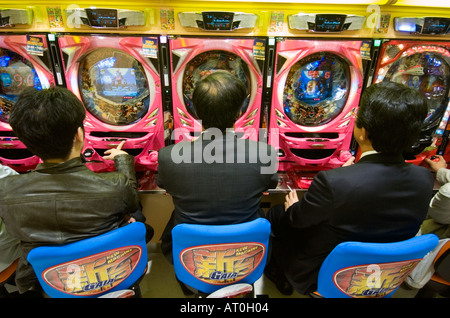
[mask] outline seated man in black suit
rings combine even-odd
[[[171,230],[176,224],[183,223],[215,225],[234,224],[246,222],[265,216],[260,207],[262,193],[270,188],[275,188],[277,184],[277,166],[275,149],[266,143],[239,138],[232,129],[239,116],[247,94],[246,88],[236,77],[225,71],[218,71],[206,77],[197,83],[193,93],[193,104],[196,114],[201,120],[204,130],[199,138],[192,141],[183,141],[160,150],[158,160],[158,186],[165,189],[172,197],[175,209],[163,233],[161,248],[167,259],[172,260]]]
[[[272,225],[273,237],[272,255],[265,270],[265,275],[275,282],[279,290],[285,294],[290,294],[293,290],[292,285],[301,295],[315,291],[319,270],[323,261],[336,245],[345,241],[376,242],[392,242],[405,240],[415,236],[426,216],[433,189],[433,174],[426,168],[405,163],[402,154],[408,150],[418,138],[424,120],[427,114],[427,103],[420,93],[403,85],[390,82],[383,82],[367,88],[362,95],[354,129],[354,136],[359,145],[362,155],[358,162],[344,167],[317,173],[309,189],[299,201],[295,192],[289,193],[286,198],[285,206],[275,206],[269,211],[267,216]]]

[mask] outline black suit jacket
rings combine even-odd
[[[276,154],[274,148],[262,142],[258,142],[246,139],[239,139],[235,134],[227,133],[224,137],[221,133],[215,136],[213,132],[207,130],[196,140],[192,142],[183,142],[160,149],[158,160],[158,175],[157,182],[159,187],[163,188],[172,196],[174,205],[174,224],[183,223],[206,224],[233,224],[246,222],[261,216],[260,204],[262,193],[270,188],[275,188],[277,184]],[[271,170],[267,167],[272,164]]]
[[[425,219],[432,194],[434,181],[431,172],[425,168],[405,163],[401,156],[385,154],[372,154],[364,157],[356,164],[346,167],[320,172],[316,176],[308,191],[301,200],[292,206],[284,213],[282,222],[289,227],[292,235],[287,248],[285,267],[286,276],[299,292],[305,293],[316,283],[321,264],[334,247],[343,241],[378,242],[391,242],[405,240],[416,235],[423,220]]]

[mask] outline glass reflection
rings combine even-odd
[[[88,55],[81,61],[78,81],[82,99],[87,110],[98,119],[105,123],[115,125],[127,125],[139,121],[148,111],[150,98],[148,82],[143,67],[136,59],[120,50],[107,48],[102,48],[94,51]]]
[[[218,70],[229,72],[238,78],[247,87],[247,91],[250,92],[251,88],[251,83],[249,71],[247,64],[239,57],[231,52],[218,50],[214,50],[200,53],[187,63],[183,76],[183,83],[182,87],[183,91],[183,98],[187,111],[196,117],[192,102],[192,96],[196,83],[206,76]],[[242,108],[242,114],[247,110],[249,102],[249,97],[247,97]]]
[[[19,93],[26,87],[33,87],[41,91],[42,86],[39,78],[31,62],[20,55],[6,49],[0,48],[0,120],[3,122],[8,122],[9,116],[14,104],[17,100]]]

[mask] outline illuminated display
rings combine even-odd
[[[99,91],[100,94],[106,96],[136,96],[138,92],[136,84],[136,77],[135,70],[131,68],[98,68],[100,81],[101,85]]]
[[[425,20],[422,31],[422,34],[445,34],[449,28],[450,23],[450,19],[448,18],[425,18]]]
[[[316,14],[315,25],[315,31],[322,32],[337,32],[341,31],[346,18],[346,15],[330,14],[325,15],[323,14],[318,14],[317,16]]]
[[[20,92],[26,87],[33,87],[41,91],[42,87],[39,77],[32,64],[25,58],[11,51],[4,49],[0,49],[0,121],[7,122],[14,103],[17,99]]]
[[[89,9],[85,9],[91,26],[93,27],[104,28],[116,28],[118,25],[118,14],[116,9],[91,9],[87,8]]]
[[[325,99],[331,96],[331,71],[324,71],[302,71],[297,86],[295,93],[297,99],[310,104],[316,104]]]
[[[336,55],[324,53],[315,53],[301,60],[292,66],[287,76],[285,85],[283,98],[284,112],[294,123],[305,126],[318,126],[326,124],[335,118],[342,110],[346,103],[350,84],[349,81],[349,65]]]
[[[202,13],[203,17],[204,28],[207,30],[230,30],[232,29],[234,14],[233,12],[204,12]]]
[[[444,48],[440,48],[436,47],[428,49],[424,46],[411,48],[406,52],[407,56],[399,59],[395,62],[390,67],[383,81],[391,81],[403,84],[411,87],[422,93],[427,99],[429,111],[424,123],[425,126],[434,125],[439,121],[446,108],[446,102],[449,90],[450,80],[449,81],[450,70],[450,66],[445,60],[446,54],[439,54],[438,51],[447,52]]]
[[[149,106],[150,98],[148,82],[142,65],[134,58],[120,50],[108,48],[102,48],[92,52],[81,61],[78,82],[82,99],[87,110],[98,119],[105,123],[116,125],[127,125],[138,121],[147,113]]]
[[[432,17],[418,18],[420,17],[401,17],[399,18],[394,18],[395,26],[395,30],[399,32],[403,32],[425,34],[434,35],[445,34],[448,32],[450,24],[450,18]]]
[[[417,29],[417,25],[413,22],[405,22],[403,23],[398,25],[396,28],[397,31],[406,32],[416,32]]]

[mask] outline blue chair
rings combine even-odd
[[[210,294],[226,286],[234,284],[252,284],[262,276],[267,259],[267,252],[271,227],[270,223],[264,217],[249,222],[230,225],[214,225],[180,224],[172,229],[173,259],[175,274],[181,282],[200,293]]]
[[[378,243],[344,242],[336,246],[323,263],[319,271],[317,292],[321,297],[330,298],[372,298],[391,297],[406,278],[423,257],[437,246],[439,239],[435,234],[427,234],[399,242],[389,243]]]
[[[49,246],[43,246],[35,248],[28,254],[27,260],[32,266],[45,293],[52,298],[105,297],[109,293],[117,293],[134,285],[140,297],[138,285],[140,279],[145,273],[147,265],[147,251],[145,237],[146,229],[144,223],[135,222],[122,227],[100,235],[68,244]]]

